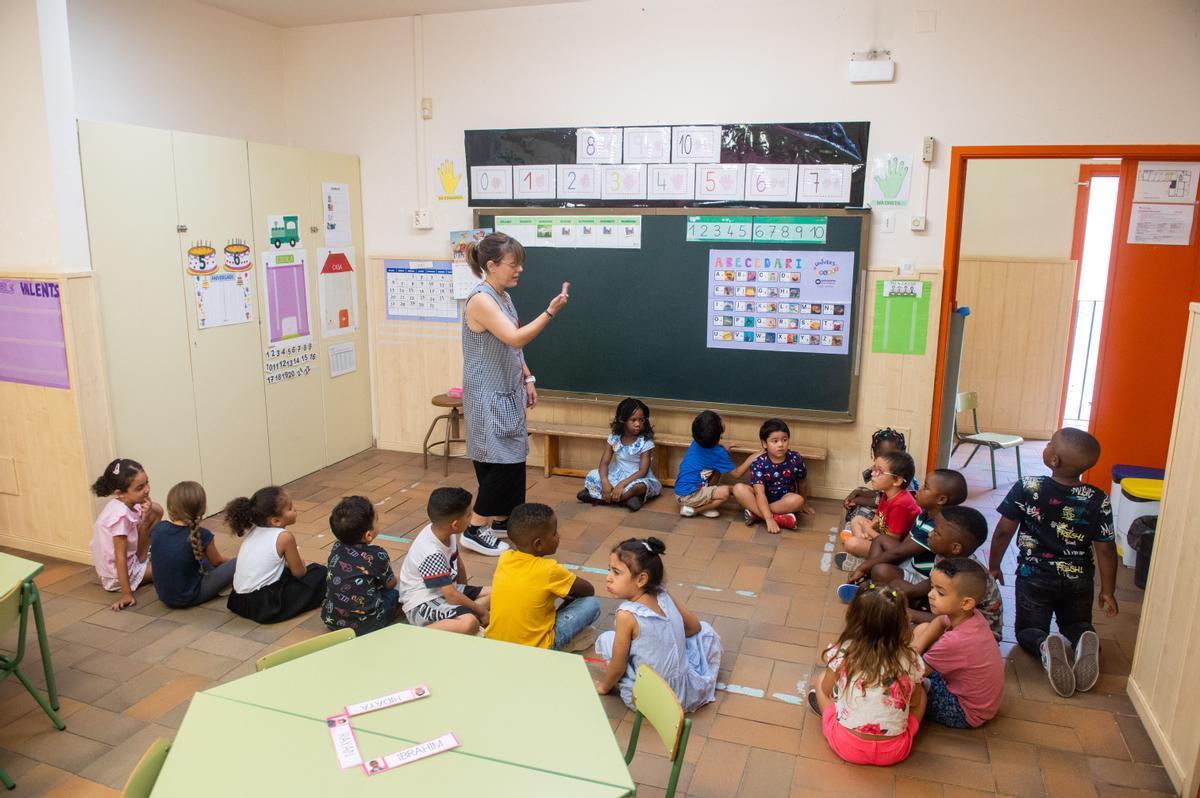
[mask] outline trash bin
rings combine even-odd
[[[1142,590],[1146,586],[1151,559],[1154,540],[1156,532],[1157,516],[1143,516],[1138,518],[1131,524],[1128,534],[1129,547],[1136,551],[1136,561],[1134,573],[1134,581],[1136,586]]]

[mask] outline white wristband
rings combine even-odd
[[[536,378],[533,374],[524,379],[525,384],[532,384],[536,383]]]

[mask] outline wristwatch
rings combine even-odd
[[[536,376],[530,375],[524,379],[525,384],[532,384],[536,383]]]

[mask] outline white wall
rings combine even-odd
[[[285,85],[283,70],[283,37],[282,30],[187,0],[68,0],[76,100],[79,118],[195,132],[274,143],[285,143],[283,118]]]
[[[968,165],[960,252],[964,256],[1064,259],[1070,258],[1080,161],[1064,159],[999,159],[995,160],[971,160]]]

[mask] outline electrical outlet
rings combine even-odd
[[[890,212],[879,213],[880,228],[882,233],[893,233],[895,228],[895,214]]]
[[[910,275],[914,273],[915,267],[915,262],[911,259],[901,259],[898,265],[899,273],[903,275]]]
[[[910,229],[913,231],[924,231],[926,228],[926,216],[912,216],[910,222]]]
[[[431,211],[426,210],[415,210],[413,217],[413,222],[414,228],[423,230],[432,229],[433,227]]]

